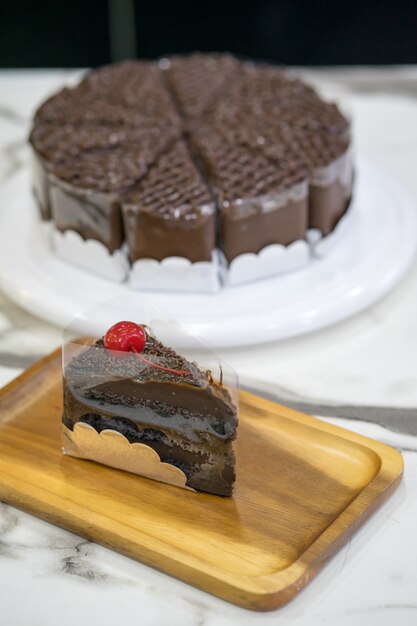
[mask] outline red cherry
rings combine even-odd
[[[113,325],[107,332],[104,337],[104,347],[109,350],[128,352],[134,352],[143,362],[152,367],[170,373],[178,375],[186,375],[190,372],[186,370],[176,370],[154,363],[139,353],[145,348],[147,336],[143,327],[133,322],[126,321],[122,321]]]
[[[113,325],[107,332],[104,337],[104,346],[106,349],[126,352],[131,351],[138,352],[142,352],[146,344],[146,333],[142,326],[130,321],[122,321]]]

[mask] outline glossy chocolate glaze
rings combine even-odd
[[[37,111],[30,140],[38,157],[34,169],[34,189],[44,217],[52,217],[60,230],[73,229],[86,239],[98,239],[112,252],[127,239],[130,259],[149,258],[161,260],[169,256],[181,256],[193,261],[210,261],[214,248],[221,247],[229,261],[242,253],[259,251],[263,245],[276,243],[286,245],[305,237],[307,227],[320,229],[324,235],[333,229],[349,204],[352,186],[352,164],[347,163],[343,176],[332,174],[350,145],[349,123],[334,104],[324,102],[312,88],[282,69],[238,60],[228,54],[194,55],[162,59],[159,63],[144,61],[126,61],[89,72],[77,87],[63,90],[46,101]],[[298,184],[307,182],[306,198],[300,196]],[[173,151],[173,144],[186,146],[187,158],[177,148]]]
[[[330,184],[325,186],[310,186],[309,203],[309,227],[319,229],[324,236],[333,231],[341,218],[346,212],[350,203],[352,191],[352,184],[343,185],[337,180]]]
[[[265,212],[259,202],[246,203],[245,211],[242,206],[225,208],[221,213],[222,248],[227,259],[231,261],[241,254],[248,252],[258,253],[266,246],[276,244],[288,245],[294,241],[304,238],[307,226],[307,198],[306,197],[296,202],[289,200],[284,206]]]
[[[181,468],[187,476],[187,484],[192,488],[222,495],[231,495],[234,478],[234,462],[233,441],[236,436],[237,412],[228,392],[223,386],[212,382],[209,375],[149,335],[143,354],[147,359],[175,370],[187,370],[186,376],[159,370],[145,363],[134,353],[124,353],[117,356],[104,349],[102,341],[72,359],[64,371],[64,402],[63,423],[72,430],[77,421],[87,422],[99,432],[106,428],[116,430],[126,436],[130,442],[141,442],[153,448],[163,460]]]
[[[147,177],[143,180],[126,195],[123,202],[123,217],[131,262],[141,258],[154,258],[160,260],[172,256],[184,257],[192,261],[209,261],[216,242],[216,226],[215,205],[209,189],[192,159],[185,141],[178,141],[152,167]]]
[[[304,170],[308,181],[308,228],[317,228],[325,235],[332,231],[347,209],[352,195],[352,165],[348,157],[342,169],[337,163],[349,152],[349,129],[348,124],[335,105],[323,102],[310,90],[296,80],[293,86],[294,93],[287,94],[287,99],[270,102],[270,108],[265,107],[266,97],[259,98],[254,91],[245,92],[245,101],[236,103],[230,95],[228,107],[218,107],[217,111],[211,113],[217,131],[233,146],[244,146],[255,152],[260,151],[266,159],[274,164],[278,172],[283,171],[287,177],[290,171],[299,173]],[[275,243],[293,242],[290,225],[280,223],[281,240]],[[238,119],[247,108],[246,115],[250,122],[236,124],[235,114]],[[266,225],[270,219],[265,215],[265,233],[269,232]],[[304,238],[298,230],[298,238]],[[253,250],[257,247],[254,240]],[[279,121],[274,123],[274,116]],[[263,172],[268,171],[264,165]]]
[[[276,244],[286,245],[305,237],[308,219],[307,172],[288,160],[284,164],[271,161],[257,145],[238,141],[236,137],[226,132],[213,132],[212,128],[195,131],[192,138],[205,164],[206,173],[213,187],[220,210],[221,247],[228,261],[246,252],[257,253],[267,245]]]
[[[135,205],[123,205],[123,217],[130,260],[133,264],[137,259],[146,258],[155,259],[160,261],[168,257],[180,257],[187,258],[192,262],[211,261],[211,256],[215,246],[216,218],[214,210],[210,208],[209,213],[191,221],[182,221],[175,219],[170,222],[158,214],[153,213],[145,208],[138,210]]]

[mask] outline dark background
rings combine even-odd
[[[295,65],[395,64],[417,62],[417,1],[399,0],[378,1],[374,0],[280,0],[226,1],[185,0],[160,2],[149,0],[0,0],[0,67],[81,67],[98,65],[128,56],[155,57],[172,52],[227,50],[244,56]]]

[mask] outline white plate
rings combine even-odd
[[[352,217],[346,234],[325,258],[313,260],[307,268],[294,273],[224,290],[218,294],[173,294],[156,292],[148,295],[153,302],[182,324],[186,330],[213,347],[248,345],[294,336],[327,326],[350,316],[369,306],[393,288],[409,268],[417,249],[417,224],[415,208],[397,182],[370,162],[359,158]],[[127,286],[114,284],[65,263],[53,255],[40,228],[30,188],[29,173],[25,168],[5,185],[0,194],[0,287],[17,303],[34,314],[63,327],[69,324],[77,314],[101,300],[131,293]]]

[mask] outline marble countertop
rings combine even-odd
[[[102,626],[181,623],[185,626],[268,625],[363,624],[383,626],[394,623],[410,626],[417,621],[417,551],[414,540],[417,517],[417,263],[391,295],[358,316],[318,333],[265,346],[224,351],[222,355],[239,373],[243,385],[322,415],[329,420],[402,449],[405,463],[405,478],[395,494],[330,562],[305,590],[287,606],[265,615],[242,610],[133,561],[0,503],[0,626],[47,626],[97,623],[98,615]],[[394,173],[417,203],[417,67],[401,67],[387,69],[352,68],[305,71],[305,75],[326,95],[343,100],[353,117],[356,149]],[[79,75],[76,71],[0,71],[0,188],[21,165],[31,113],[48,93]],[[18,308],[0,293],[0,385],[5,384],[31,363],[60,344],[61,331]]]

